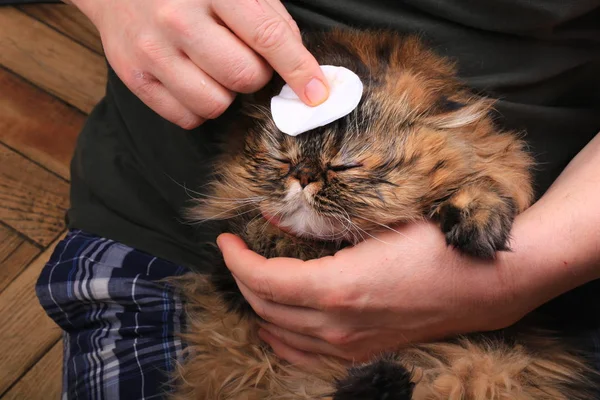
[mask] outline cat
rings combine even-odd
[[[269,110],[269,98],[278,93],[284,83],[277,75],[265,89],[243,100],[242,114],[227,133],[226,149],[216,164],[214,176],[207,191],[186,214],[193,221],[223,220],[227,231],[239,235],[251,249],[266,257],[286,256],[306,260],[332,254],[394,224],[425,219],[437,221],[449,246],[471,256],[490,259],[499,251],[509,250],[509,236],[514,217],[533,203],[532,172],[534,162],[521,135],[497,128],[491,115],[494,101],[474,94],[456,78],[456,65],[424,46],[419,38],[392,33],[345,29],[303,35],[304,43],[321,65],[343,66],[357,73],[365,87],[359,106],[348,116],[293,138],[276,129]],[[466,335],[445,341],[412,345],[350,368],[325,357],[320,368],[289,365],[275,356],[257,337],[257,317],[241,295],[216,248],[207,246],[207,274],[191,273],[174,282],[186,300],[188,326],[184,336],[190,354],[174,378],[177,385],[174,399],[328,399],[332,400],[469,399],[593,399],[595,375],[581,356],[558,338],[526,322],[499,332]],[[277,214],[278,226],[267,222],[267,218]]]

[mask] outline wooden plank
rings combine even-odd
[[[40,245],[46,247],[65,227],[64,216],[69,204],[69,184],[3,145],[0,145],[0,163],[2,167],[0,171],[0,221],[21,233]]]
[[[43,399],[60,399],[62,387],[62,371],[63,345],[62,340],[53,346],[35,366],[30,370],[1,398],[4,400]]]
[[[11,255],[24,242],[23,238],[18,235],[5,227],[0,225],[0,268],[3,268],[5,260],[7,260]]]
[[[96,28],[87,17],[74,6],[63,4],[29,4],[17,6],[18,8],[27,14],[51,26],[67,36],[89,48],[99,54],[103,54],[103,49],[99,33]]]
[[[3,226],[0,226],[0,294],[25,268],[40,252],[41,250],[26,240],[21,236]]]
[[[0,95],[0,141],[15,149],[26,156],[66,179],[70,179],[69,165],[78,135],[85,121],[85,115],[76,109],[66,104],[4,69],[0,69],[0,93],[10,93],[10,96]]]
[[[103,96],[105,90],[106,66],[102,57],[85,47],[80,45],[46,25],[12,7],[0,7],[0,64],[45,90],[88,114]]]
[[[40,359],[61,337],[61,330],[46,314],[39,304],[35,292],[35,284],[43,267],[51,255],[58,241],[57,240],[33,262],[28,267],[17,279],[12,282],[0,296],[0,316],[1,326],[11,329],[0,329],[0,393],[3,393]]]

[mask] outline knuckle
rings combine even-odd
[[[153,94],[156,83],[157,83],[154,77],[150,74],[143,71],[136,70],[134,69],[129,72],[126,77],[123,81],[132,91],[132,92],[141,97],[147,97]]]
[[[210,103],[210,107],[208,107],[205,117],[208,119],[215,119],[222,115],[227,109],[229,107],[229,103],[224,101],[215,100]]]
[[[268,284],[263,277],[257,275],[253,275],[249,280],[247,284],[252,291],[257,296],[262,299],[269,300],[267,297],[268,289]]]
[[[264,320],[270,323],[273,323],[273,317],[268,308],[263,304],[256,304],[254,307],[254,311]]]
[[[246,63],[235,68],[230,75],[231,76],[230,89],[240,93],[250,93],[259,89],[265,84],[267,79],[264,78],[262,71],[258,68],[254,68]]]
[[[166,4],[156,10],[156,17],[157,21],[160,25],[165,27],[178,29],[182,27],[183,16],[179,8],[173,4],[176,2],[167,2]]]
[[[294,33],[298,34],[302,33],[301,32],[298,25],[294,19],[290,16],[288,16],[287,18],[286,16],[286,21],[289,25]]]
[[[135,51],[137,58],[142,60],[155,59],[161,52],[162,47],[156,39],[148,35],[140,35],[135,42]]]
[[[290,73],[304,74],[311,70],[312,66],[312,60],[306,57],[302,57],[298,55],[292,60],[290,60]]]
[[[323,339],[327,342],[333,345],[340,346],[349,345],[352,341],[351,335],[346,332],[339,330],[332,330],[327,332],[323,335]]]
[[[287,22],[279,18],[267,18],[258,25],[254,37],[254,43],[259,47],[265,50],[271,51],[276,49],[284,43],[287,31]]]
[[[202,124],[203,120],[203,119],[195,115],[191,114],[179,118],[175,123],[182,128],[186,130],[190,130],[195,128],[201,124]]]
[[[273,299],[273,295],[270,284],[268,282],[264,281],[261,280],[257,286],[257,290],[258,294],[262,299],[271,301]]]
[[[332,290],[329,294],[322,299],[321,304],[322,309],[326,311],[339,311],[348,309],[346,302],[346,297],[344,293]]]

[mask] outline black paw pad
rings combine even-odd
[[[348,377],[338,382],[336,386],[336,392],[332,400],[411,400],[414,385],[411,381],[411,373],[402,366],[393,360],[381,359],[365,365],[350,369]]]
[[[494,258],[497,251],[508,250],[508,243],[510,231],[515,214],[513,210],[509,208],[507,210],[499,209],[492,211],[487,218],[482,220],[475,217],[476,210],[464,211],[450,204],[442,206],[439,213],[440,221],[440,226],[445,235],[447,244],[452,246],[460,251],[473,256],[486,259],[490,259]]]

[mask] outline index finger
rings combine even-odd
[[[224,23],[245,43],[263,57],[281,76],[304,103],[313,106],[319,105],[326,100],[329,94],[329,87],[326,79],[317,61],[304,46],[288,22],[266,0],[219,0],[213,2],[213,10]]]
[[[306,307],[319,309],[319,301],[327,292],[327,283],[332,281],[329,279],[323,279],[324,270],[319,265],[319,260],[304,261],[292,258],[285,258],[281,257],[268,259],[250,250],[241,239],[231,234],[222,234],[217,241],[223,255],[225,263],[235,277],[241,281],[255,294],[262,299],[285,305]]]

